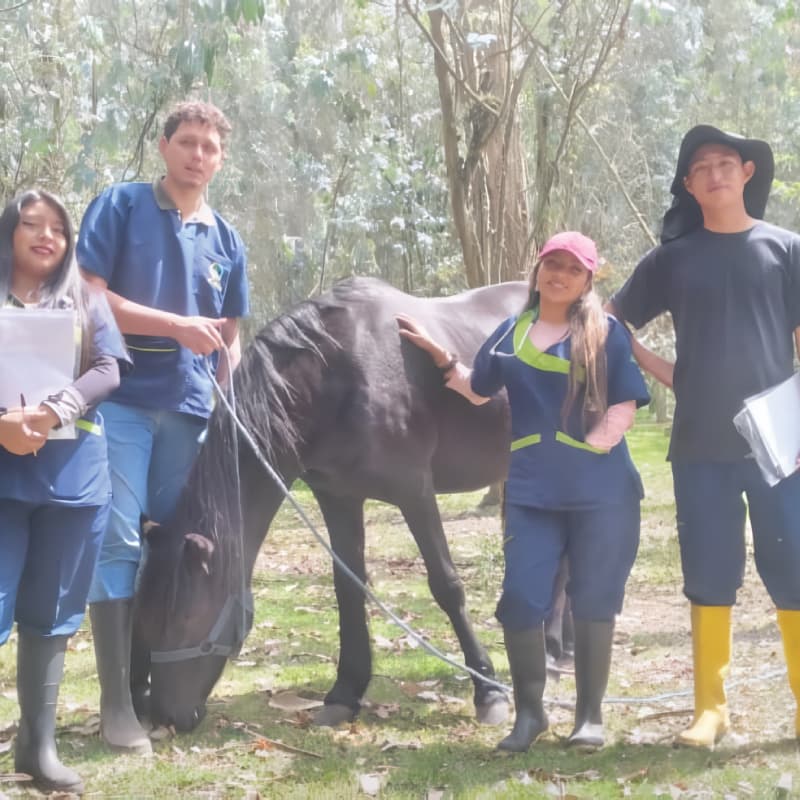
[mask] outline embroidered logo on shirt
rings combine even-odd
[[[216,262],[212,262],[208,269],[208,275],[207,279],[210,286],[218,291],[222,291],[222,279],[224,271],[221,265]]]

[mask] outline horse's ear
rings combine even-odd
[[[184,535],[185,552],[190,565],[200,569],[206,574],[210,574],[210,560],[214,550],[214,546],[213,542],[203,535],[195,533],[188,533]]]
[[[143,516],[142,515],[140,522],[140,526],[143,537],[147,539],[153,534],[153,532],[160,528],[159,524]]]

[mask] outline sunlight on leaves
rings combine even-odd
[[[418,750],[422,749],[422,744],[419,740],[415,740],[406,742],[401,742],[386,740],[380,747],[381,752],[387,752],[395,750]]]
[[[0,782],[5,782],[10,783],[19,782],[17,783],[27,782],[31,780],[30,776],[24,773],[0,773]],[[0,794],[0,799],[5,800],[5,795]]]
[[[321,707],[324,703],[319,700],[308,698],[289,692],[282,692],[270,698],[268,704],[270,707],[285,711],[304,711]]]
[[[394,714],[398,713],[400,710],[399,704],[395,703],[388,703],[386,704],[372,704],[370,708],[371,713],[381,719],[389,719]]]
[[[790,797],[792,793],[793,779],[792,773],[784,772],[781,775],[775,787],[776,798],[786,798]]]
[[[165,726],[160,726],[160,727],[153,729],[149,734],[150,739],[157,742],[166,740],[174,736],[175,732],[174,728]]]
[[[360,774],[358,777],[360,791],[365,794],[372,797],[377,796],[380,791],[385,775],[374,773],[368,774]]]
[[[100,729],[100,718],[99,714],[92,714],[82,724],[78,724],[67,727],[66,731],[82,736],[95,736],[99,735]]]

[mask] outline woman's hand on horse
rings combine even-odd
[[[399,313],[396,317],[399,328],[400,336],[411,342],[416,346],[429,354],[437,367],[442,368],[452,364],[453,356],[433,339],[424,327],[412,317]]]

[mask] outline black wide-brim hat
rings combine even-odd
[[[697,202],[685,188],[684,183],[692,157],[699,147],[706,144],[723,144],[737,151],[744,162],[751,161],[755,164],[754,174],[744,186],[744,201],[747,212],[752,218],[763,219],[774,174],[774,160],[771,148],[765,141],[747,138],[720,130],[710,125],[699,125],[692,128],[684,137],[680,146],[675,174],[671,189],[674,198],[671,206],[663,218],[661,241],[666,242],[684,235],[703,224],[702,212]]]

